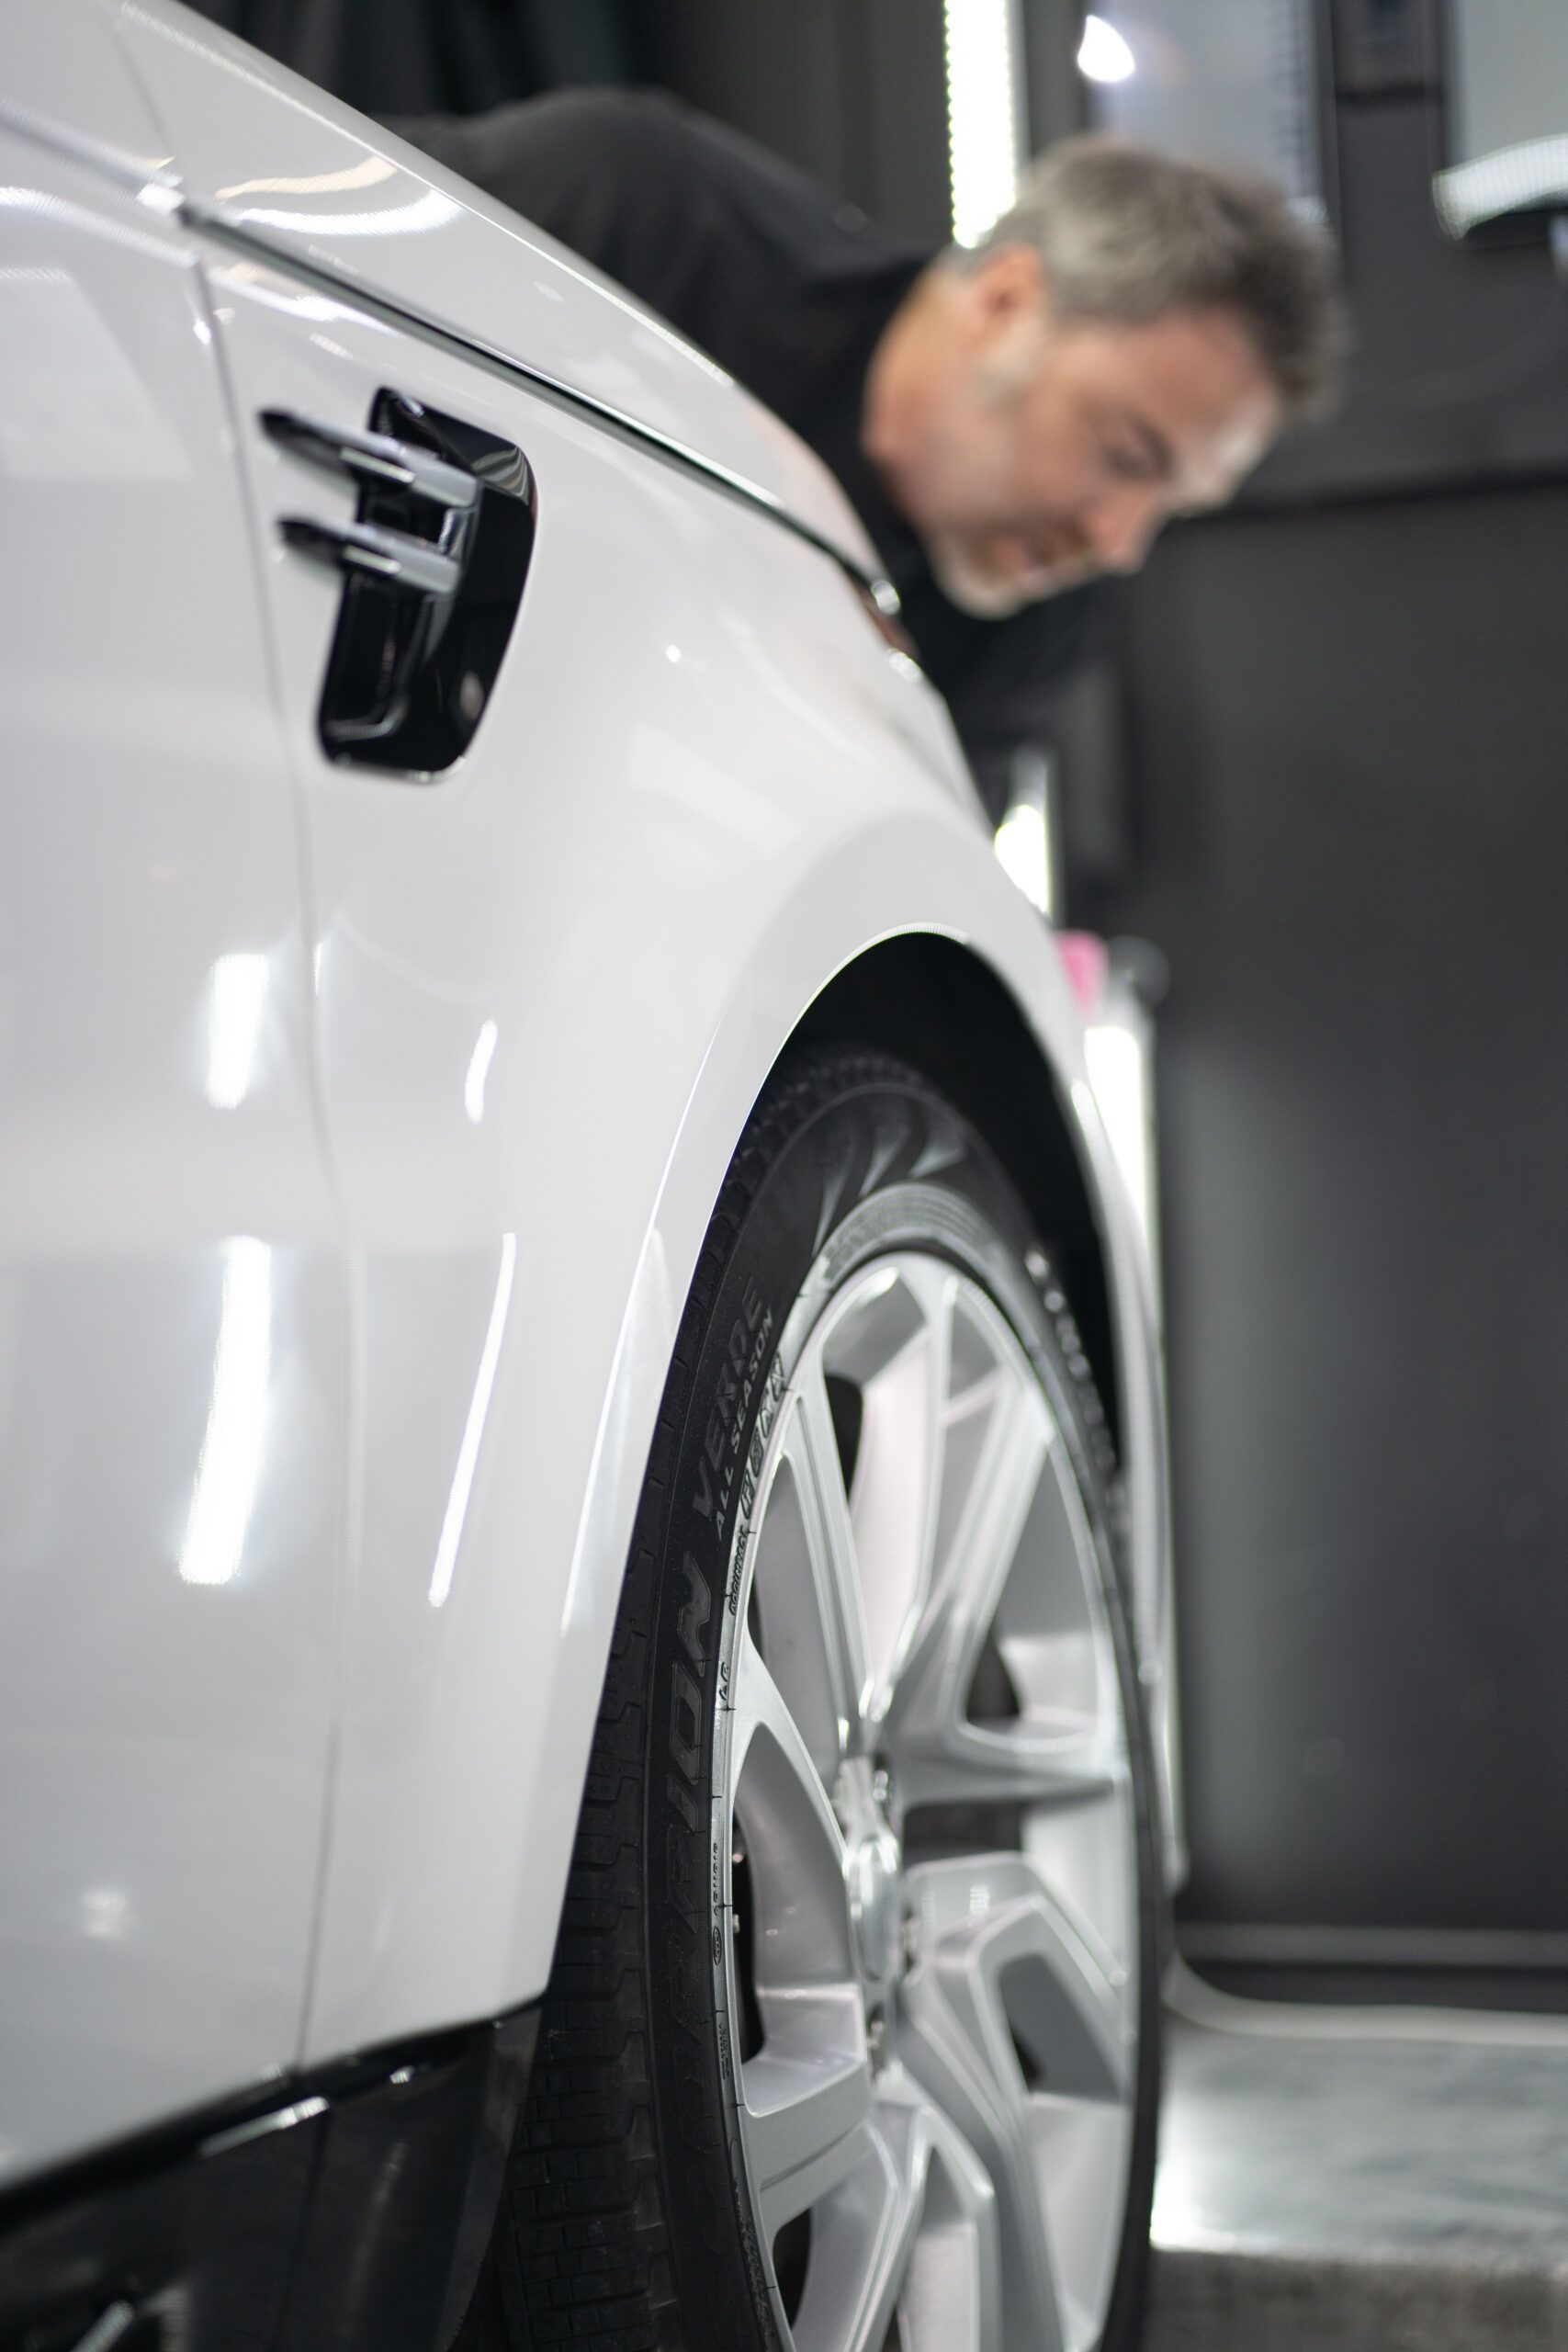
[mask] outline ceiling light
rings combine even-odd
[[[1102,83],[1116,83],[1129,78],[1135,70],[1135,58],[1124,37],[1103,17],[1090,13],[1086,18],[1076,63],[1087,78]]]
[[[954,239],[959,245],[973,246],[1016,198],[1020,152],[1020,96],[1016,68],[1019,38],[1012,0],[945,0],[945,44],[952,213]]]

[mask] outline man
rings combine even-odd
[[[1325,401],[1336,373],[1341,327],[1328,253],[1266,183],[1105,139],[1067,140],[1034,166],[1019,200],[975,252],[942,252],[880,232],[755,144],[664,96],[596,89],[525,102],[482,117],[399,123],[404,134],[590,259],[705,350],[801,435],[836,474],[886,561],[926,672],[947,699],[983,786],[996,801],[1012,747],[1046,735],[1054,694],[1087,648],[1095,576],[1135,570],[1165,520],[1224,503],[1290,418]]]

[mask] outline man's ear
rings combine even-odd
[[[1024,244],[1004,244],[982,255],[968,272],[975,316],[983,341],[989,341],[994,335],[1010,334],[1021,324],[1045,321],[1049,312],[1049,293],[1043,269],[1038,256]]]

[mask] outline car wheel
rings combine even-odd
[[[1133,2340],[1146,2256],[1157,2093],[1158,1887],[1146,1739],[1114,1557],[1111,1450],[1066,1304],[1014,1193],[979,1138],[919,1076],[877,1056],[834,1048],[783,1071],[755,1110],[710,1226],[666,1388],[614,1643],[532,2086],[509,2176],[491,2287],[494,2341],[728,2352],[1081,2352]]]

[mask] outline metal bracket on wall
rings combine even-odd
[[[1440,49],[1434,0],[1332,0],[1331,14],[1335,85],[1340,96],[1353,97],[1429,92],[1440,85]]]

